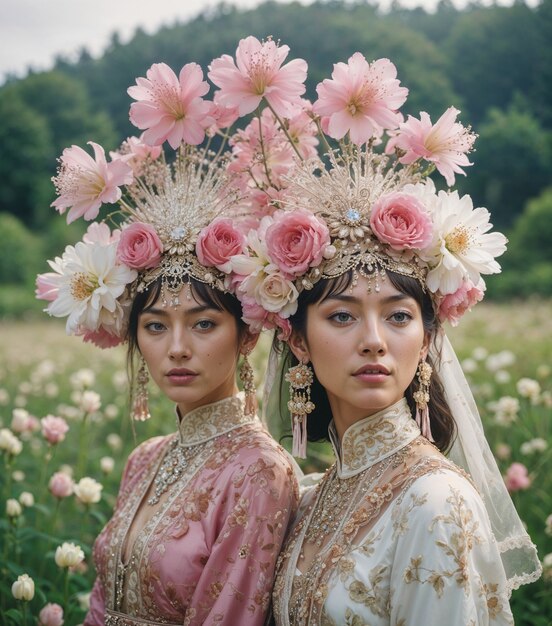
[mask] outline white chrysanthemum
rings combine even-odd
[[[445,294],[456,292],[464,280],[469,279],[476,285],[479,281],[482,274],[491,274],[500,272],[500,266],[494,259],[506,250],[507,238],[499,232],[488,233],[492,226],[489,220],[490,215],[487,209],[480,207],[474,209],[471,197],[467,195],[460,197],[456,191],[448,193],[441,190],[438,195],[438,206],[430,207],[434,230],[432,243],[419,254],[430,267],[426,282],[430,291]]]
[[[111,328],[118,333],[121,329],[124,317],[124,310],[118,299],[124,292],[126,286],[136,278],[136,271],[118,263],[116,257],[117,241],[105,246],[94,242],[90,243],[80,242],[73,246],[67,246],[63,256],[50,263],[51,267],[61,275],[60,286],[57,298],[48,305],[47,312],[56,317],[68,317],[66,327],[68,334],[79,334],[85,331],[97,331],[100,327]]]

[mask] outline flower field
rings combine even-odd
[[[124,463],[129,451],[148,436],[174,431],[175,419],[171,405],[150,389],[150,404],[153,417],[149,422],[133,424],[129,421],[124,349],[101,350],[65,335],[63,325],[51,319],[38,322],[0,322],[0,461],[3,465],[0,482],[0,624],[38,624],[52,626],[81,624],[94,577],[91,555],[93,540],[111,513]],[[552,624],[552,432],[550,416],[552,412],[552,303],[537,301],[508,305],[482,303],[449,333],[473,387],[491,445],[512,495],[544,562],[545,572],[541,581],[513,593],[512,603],[517,625],[543,626]],[[261,342],[254,355],[260,380],[269,339]],[[307,468],[320,469],[328,450],[321,450],[307,462]]]

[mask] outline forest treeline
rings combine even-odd
[[[262,39],[270,35],[291,47],[291,56],[305,58],[310,66],[306,97],[316,99],[315,84],[330,76],[334,62],[345,61],[357,50],[369,60],[386,56],[396,64],[401,82],[411,90],[405,114],[427,111],[435,121],[450,104],[461,110],[460,119],[479,135],[467,178],[457,177],[461,193],[470,193],[476,205],[491,209],[494,224],[510,237],[509,251],[502,259],[508,277],[496,284],[489,280],[490,296],[552,294],[552,73],[552,0],[530,7],[519,0],[510,6],[470,4],[459,10],[448,0],[442,0],[434,12],[405,8],[397,1],[384,13],[368,1],[320,0],[308,6],[267,2],[252,10],[241,10],[224,3],[187,22],[165,26],[152,36],[139,29],[125,45],[115,32],[102,58],[94,58],[83,48],[77,60],[58,58],[50,72],[30,72],[22,79],[8,79],[0,88],[0,232],[8,253],[0,257],[0,285],[14,285],[7,292],[13,302],[18,287],[31,284],[35,272],[45,270],[44,259],[58,253],[82,232],[82,223],[68,228],[49,206],[55,197],[51,178],[56,169],[56,161],[64,147],[93,140],[112,150],[137,130],[127,121],[130,99],[125,90],[155,62],[166,62],[177,72],[186,62],[195,61],[205,67],[213,58],[224,53],[233,54],[240,38],[252,34]],[[0,314],[10,310],[5,296]]]

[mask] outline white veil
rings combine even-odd
[[[482,497],[488,513],[494,535],[498,544],[507,578],[509,593],[522,585],[536,581],[542,573],[542,567],[538,557],[536,547],[527,533],[511,499],[485,436],[480,416],[472,393],[454,350],[445,334],[438,338],[432,360],[439,374],[447,400],[457,426],[457,437],[448,455],[453,462],[468,472]]]

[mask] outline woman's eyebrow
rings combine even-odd
[[[206,305],[199,305],[190,309],[189,309],[184,313],[189,314],[195,314],[202,313],[208,310],[219,311],[216,307],[210,305],[204,304]],[[167,316],[168,313],[165,307],[160,308],[158,307],[150,307],[142,311],[142,314],[149,314],[161,316]]]
[[[361,299],[354,296],[343,294],[337,294],[326,297],[325,301],[337,300],[337,301],[350,303],[357,304],[361,304]],[[406,294],[398,293],[385,297],[383,301],[385,303],[390,303],[402,301],[412,299],[412,297]]]

